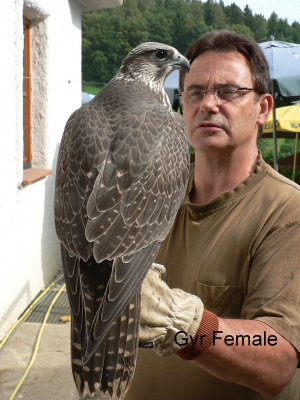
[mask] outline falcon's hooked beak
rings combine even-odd
[[[169,64],[169,66],[171,66],[175,69],[190,71],[190,64],[186,57],[185,57],[178,52],[174,54],[173,59]]]

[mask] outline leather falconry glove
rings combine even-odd
[[[204,308],[202,301],[197,296],[187,293],[180,289],[170,289],[166,283],[161,279],[161,275],[166,272],[164,266],[157,264],[153,264],[148,273],[142,285],[141,296],[141,313],[139,337],[139,342],[144,343],[154,342],[154,351],[161,356],[168,356],[181,350],[185,347],[196,334],[202,319]]]

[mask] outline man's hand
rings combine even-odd
[[[165,270],[164,267],[158,264],[153,264],[146,277],[142,285],[141,300],[141,314],[139,338],[139,342],[154,342],[154,351],[161,356],[168,356],[184,347],[178,345],[174,339],[177,332],[177,340],[180,344],[180,335],[179,331],[183,331],[182,336],[187,337],[194,337],[201,322],[204,308],[202,301],[197,297],[191,294],[185,292],[180,289],[170,289],[166,283],[160,279]]]

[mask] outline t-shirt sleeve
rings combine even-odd
[[[257,249],[251,261],[249,274],[248,289],[246,297],[243,305],[241,318],[250,319],[257,319],[267,324],[287,340],[300,352],[300,220],[295,220],[292,222],[283,222],[273,226],[260,245]]]

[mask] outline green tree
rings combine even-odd
[[[298,22],[293,22],[291,26],[292,32],[292,43],[296,43],[300,44],[300,23]]]
[[[294,154],[295,150],[295,139],[285,138],[287,139],[283,139],[283,142],[280,147],[279,151],[278,158],[283,158]],[[298,141],[297,150],[297,152],[300,152],[300,141]]]
[[[268,29],[268,36],[272,35],[273,37],[274,35],[275,39],[278,39],[279,26],[278,22],[278,16],[274,11],[269,18],[267,23]]]
[[[196,0],[192,0],[188,5],[187,24],[187,29],[186,46],[184,52],[189,45],[202,35],[211,29],[206,25],[205,20],[205,4],[201,2]]]
[[[187,40],[188,28],[187,30],[188,22],[188,5],[185,1],[179,0],[172,0],[172,4],[170,4],[169,9],[170,13],[169,19],[170,17],[173,23],[172,30],[172,45],[176,48],[181,52],[184,53],[186,49],[187,44]]]
[[[243,24],[233,24],[228,26],[228,29],[240,34],[242,34],[249,37],[254,38],[254,35],[250,28]]]
[[[232,4],[226,7],[225,8],[225,15],[226,13],[228,23],[231,25],[235,24],[236,25],[240,25],[244,24],[245,17],[243,11],[234,3],[232,3]]]
[[[244,8],[244,21],[246,25],[250,27],[253,19],[253,15],[252,11],[248,5],[248,3]]]
[[[153,41],[167,43],[172,43],[172,36],[171,25],[170,21],[165,14],[161,10],[155,14],[150,14],[147,18],[147,23],[149,34],[149,41]]]
[[[83,79],[89,81],[106,82],[111,79],[113,73],[115,73],[119,67],[120,61],[118,57],[118,53],[121,49],[116,33],[110,19],[109,14],[104,14],[100,12],[95,12],[93,13],[87,13],[83,15],[82,24],[82,63]]]
[[[258,43],[263,42],[268,40],[268,27],[266,19],[261,15],[256,13],[253,17],[251,24],[249,26],[254,34],[254,38]]]
[[[272,13],[268,21],[260,14],[254,14],[247,4],[243,11],[233,2],[230,6],[225,6],[222,0],[208,0],[204,1],[196,0],[124,0],[123,6],[111,9],[92,12],[83,14],[82,23],[82,68],[84,80],[103,82],[108,82],[115,74],[124,58],[132,48],[146,41],[156,41],[166,43],[176,47],[179,51],[184,53],[188,46],[199,37],[210,30],[227,28],[254,38],[259,42],[268,40],[269,35],[274,35],[277,40],[281,40],[300,43],[300,22],[294,22],[291,27],[286,20],[280,19],[276,13]]]
[[[207,26],[213,26],[215,21],[214,4],[213,0],[207,0],[204,4],[204,20]]]
[[[221,5],[215,4],[214,6],[213,19],[213,23],[214,29],[224,29],[226,28],[227,20],[225,13]]]
[[[287,19],[279,19],[278,24],[278,38],[276,37],[277,40],[281,40],[285,41],[290,42],[293,40],[292,35],[292,29],[289,25]]]
[[[267,163],[271,163],[274,161],[273,148],[273,139],[267,138],[260,138],[258,142],[258,147],[259,149],[262,153],[263,158]]]

